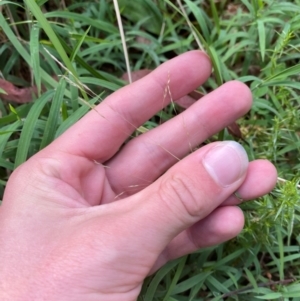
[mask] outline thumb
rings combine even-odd
[[[134,225],[133,233],[140,239],[138,240],[144,248],[147,244],[154,251],[160,253],[166,246],[169,242],[181,232],[207,216],[225,200],[237,190],[245,178],[248,166],[248,158],[246,153],[240,144],[232,141],[219,142],[208,145],[200,149],[179,162],[170,169],[160,178],[150,186],[138,193],[130,197],[131,201],[135,203],[134,210],[130,212],[132,222],[129,224]]]

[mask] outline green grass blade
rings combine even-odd
[[[282,293],[278,292],[270,292],[272,293],[268,293],[263,296],[256,296],[256,298],[264,300],[282,300]]]
[[[223,258],[217,262],[216,263],[214,266],[214,268],[216,268],[225,264],[226,263],[227,263],[235,259],[240,257],[245,251],[245,249],[239,249],[234,252]]]
[[[255,289],[259,287],[258,286],[253,274],[252,273],[249,269],[245,267],[244,270],[246,274],[248,280]]]
[[[187,256],[183,256],[185,257],[181,258],[180,263],[178,264],[176,272],[174,276],[166,294],[164,297],[163,301],[168,301],[181,275],[185,265],[187,258]]]
[[[74,124],[90,110],[90,106],[93,106],[99,99],[99,97],[95,97],[89,101],[89,106],[87,105],[83,105],[65,120],[59,127],[56,132],[55,137],[56,138],[66,131],[66,130]]]
[[[180,259],[177,259],[177,260],[170,262],[166,265],[161,268],[156,274],[153,278],[148,288],[144,297],[144,301],[153,301],[154,296],[159,284],[161,281],[165,276],[167,274],[180,262]]]
[[[202,272],[181,282],[177,285],[173,291],[173,294],[178,294],[187,291],[192,288],[195,287],[200,284],[201,285],[203,285],[204,282],[209,275],[213,273],[214,272],[210,271],[208,272]]]
[[[287,68],[286,69],[271,76],[264,81],[266,82],[270,82],[271,80],[278,79],[285,79],[290,76],[295,76],[300,74],[300,64],[297,64],[297,65]]]
[[[255,15],[255,11],[253,7],[249,1],[247,0],[241,0],[241,1],[247,8],[252,15]]]
[[[80,49],[80,48],[85,40],[87,35],[90,30],[91,26],[89,26],[89,27],[86,31],[82,36],[81,39],[78,40],[77,44],[74,49],[72,53],[70,58],[71,62],[73,62],[75,57],[76,57],[77,54]]]
[[[55,91],[51,90],[42,95],[39,99],[36,100],[26,118],[24,124],[20,137],[18,146],[17,151],[15,163],[15,168],[22,164],[22,163],[26,161],[31,142],[35,127],[37,121],[40,115],[42,110],[46,104],[51,98],[53,96],[54,92]]]
[[[18,120],[13,123],[8,125],[1,128],[0,134],[0,157],[1,157],[4,150],[9,139],[13,133],[17,131],[20,126],[22,125],[22,121]],[[4,134],[1,134],[2,133]]]
[[[211,275],[207,277],[206,282],[207,286],[213,291],[216,289],[221,292],[224,293],[225,293],[229,292],[228,288],[227,288],[215,277]]]
[[[259,20],[257,20],[258,32],[259,39],[259,43],[261,55],[262,61],[264,61],[265,57],[266,43],[266,39],[265,26],[263,21]]]
[[[43,29],[52,43],[56,50],[60,56],[67,69],[76,77],[76,72],[70,60],[60,42],[57,36],[47,20],[44,15],[40,8],[34,0],[24,0],[28,7]]]
[[[14,169],[14,167],[13,163],[10,162],[2,158],[0,158],[0,166],[5,168],[11,171],[15,170]]]
[[[39,6],[41,6],[50,0],[38,0],[36,1],[38,5]]]
[[[66,81],[62,78],[59,83],[55,94],[53,98],[45,130],[43,138],[41,143],[40,148],[41,149],[45,147],[54,140],[56,131],[60,116],[60,110],[62,103],[64,95],[64,91],[66,86]]]
[[[40,96],[41,92],[41,81],[40,62],[39,43],[39,32],[40,32],[39,28],[35,23],[32,27],[30,35],[30,44],[31,64],[32,68],[36,85],[37,86],[38,96]]]
[[[10,114],[1,118],[0,119],[0,126],[3,126],[11,123],[19,119],[17,117],[15,113],[10,113]],[[25,104],[16,108],[19,117],[24,118],[26,117],[28,112],[29,112],[31,105],[32,104]]]
[[[143,22],[144,28],[148,28],[146,30],[154,33],[159,34],[162,25],[163,19],[162,13],[159,9],[157,1],[149,0],[134,0],[136,1],[128,0],[118,0],[121,9],[123,17],[124,16],[132,22],[135,23],[141,21],[141,16],[143,16]]]
[[[28,52],[23,46],[19,40],[15,35],[13,31],[12,31],[10,27],[7,23],[3,15],[4,14],[0,14],[0,26],[12,44],[14,48],[23,58],[27,63],[29,66],[31,63],[31,58]]]
[[[94,69],[81,58],[80,56],[76,55],[75,56],[75,62],[79,64],[88,71],[94,76],[97,78],[101,79],[105,79],[98,71]],[[62,38],[59,37],[59,39],[62,45],[68,54],[71,55],[72,53],[72,49],[68,46],[66,42],[64,42]]]
[[[21,56],[26,62],[30,67],[31,65],[31,58],[28,52],[23,46],[10,27],[3,16],[3,14],[0,14],[0,26],[8,38],[14,48]],[[43,78],[47,83],[53,87],[56,87],[57,83],[52,77],[43,70],[41,70],[41,74]]]
[[[210,5],[213,17],[213,19],[215,24],[216,30],[217,28],[217,33],[220,34],[220,21],[219,14],[217,10],[216,5],[214,0],[210,0]]]
[[[207,50],[209,55],[210,56],[214,71],[214,74],[216,78],[216,81],[219,87],[220,86],[223,84],[223,79],[222,75],[220,59],[219,56],[216,51],[212,46],[209,46]]]
[[[202,31],[202,36],[204,37],[208,44],[210,44],[211,40],[210,36],[210,32],[206,22],[206,20],[200,7],[193,2],[189,0],[185,0],[186,3],[191,11],[195,17]]]
[[[0,2],[0,6],[2,6],[8,4],[15,5],[21,7],[23,10],[24,8],[21,4],[10,1],[1,0]]]
[[[277,226],[277,240],[279,251],[279,261],[277,266],[279,267],[279,274],[280,280],[284,280],[284,252],[283,247],[284,245],[282,237],[281,227],[279,226]]]
[[[98,78],[88,77],[79,77],[80,81],[85,84],[91,84],[95,85],[99,87],[99,86],[103,88],[110,89],[108,90],[114,91],[119,90],[117,89],[121,88],[121,85],[115,84],[115,83],[104,80],[96,79]]]
[[[96,28],[108,33],[114,34],[118,32],[117,28],[110,23],[99,20],[95,20],[86,16],[82,14],[75,13],[66,11],[57,11],[53,12],[50,12],[45,14],[45,18],[61,18],[69,20],[75,20],[86,24],[83,25],[93,26],[91,27]],[[29,0],[24,0],[27,1],[31,1]]]

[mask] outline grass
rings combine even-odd
[[[125,84],[120,78],[130,64],[132,70],[154,68],[163,62],[187,50],[199,48],[195,35],[212,59],[214,68],[213,75],[204,86],[202,92],[206,93],[214,89],[224,82],[235,79],[245,82],[253,91],[254,103],[252,110],[238,122],[245,141],[240,141],[247,151],[250,159],[267,158],[275,164],[282,179],[272,193],[254,201],[242,205],[246,216],[246,227],[239,237],[225,244],[200,251],[169,263],[153,276],[146,279],[140,297],[143,301],[158,300],[170,301],[205,300],[300,300],[300,285],[299,281],[300,259],[299,251],[300,235],[299,177],[300,125],[299,95],[300,85],[300,1],[258,0],[224,1],[181,0],[186,16],[174,0],[118,0],[130,63],[125,62],[123,48],[113,2],[104,0],[85,2],[76,0],[52,1],[17,0],[0,2],[0,56],[1,77],[21,87],[36,84],[40,95],[34,102],[23,104],[10,104],[0,99],[0,191],[1,195],[12,170],[49,143],[73,124],[102,99]],[[145,124],[143,130],[151,128],[173,116],[174,111],[170,106]],[[226,139],[235,139],[225,130],[221,135]],[[209,141],[221,138],[215,135]],[[52,75],[60,75],[57,81]]]

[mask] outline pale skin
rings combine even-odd
[[[114,93],[56,140],[17,169],[9,179],[0,213],[0,246],[0,300],[75,300],[133,301],[137,299],[144,279],[167,262],[201,248],[218,244],[234,237],[242,230],[244,222],[243,212],[236,206],[241,201],[233,195],[236,191],[246,201],[268,193],[276,184],[276,171],[273,165],[265,160],[258,160],[248,163],[245,152],[235,143],[216,142],[205,146],[188,155],[190,150],[249,111],[252,99],[249,89],[242,83],[235,81],[227,83],[204,97],[178,116],[121,147],[130,134],[161,109],[166,82],[169,76],[169,87],[174,100],[187,94],[205,82],[211,71],[211,65],[207,56],[199,51],[193,51],[184,54],[162,65],[144,78]]]

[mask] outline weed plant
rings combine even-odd
[[[195,34],[212,59],[214,68],[213,74],[201,91],[205,94],[224,82],[235,79],[245,82],[252,89],[254,100],[253,109],[238,122],[244,138],[240,142],[247,150],[250,160],[264,158],[271,160],[278,168],[279,182],[273,193],[242,205],[246,216],[245,229],[238,237],[225,244],[203,250],[171,262],[146,280],[139,299],[144,301],[159,300],[167,301],[210,300],[300,300],[299,272],[300,268],[299,156],[300,150],[300,82],[300,1],[262,0],[220,1],[182,0],[185,15],[175,0],[119,0],[131,69],[155,68],[163,62],[181,53],[199,47],[195,40]],[[28,158],[52,141],[108,95],[125,84],[119,77],[127,70],[113,1],[103,0],[93,1],[65,0],[1,0],[0,5],[0,63],[1,77],[20,87],[36,85],[38,89],[38,96],[34,101],[24,104],[9,103],[0,99],[0,190],[1,195],[11,172]],[[174,116],[173,108],[169,107],[145,124],[143,130],[147,130]],[[218,136],[209,139],[235,139],[226,130]]]

